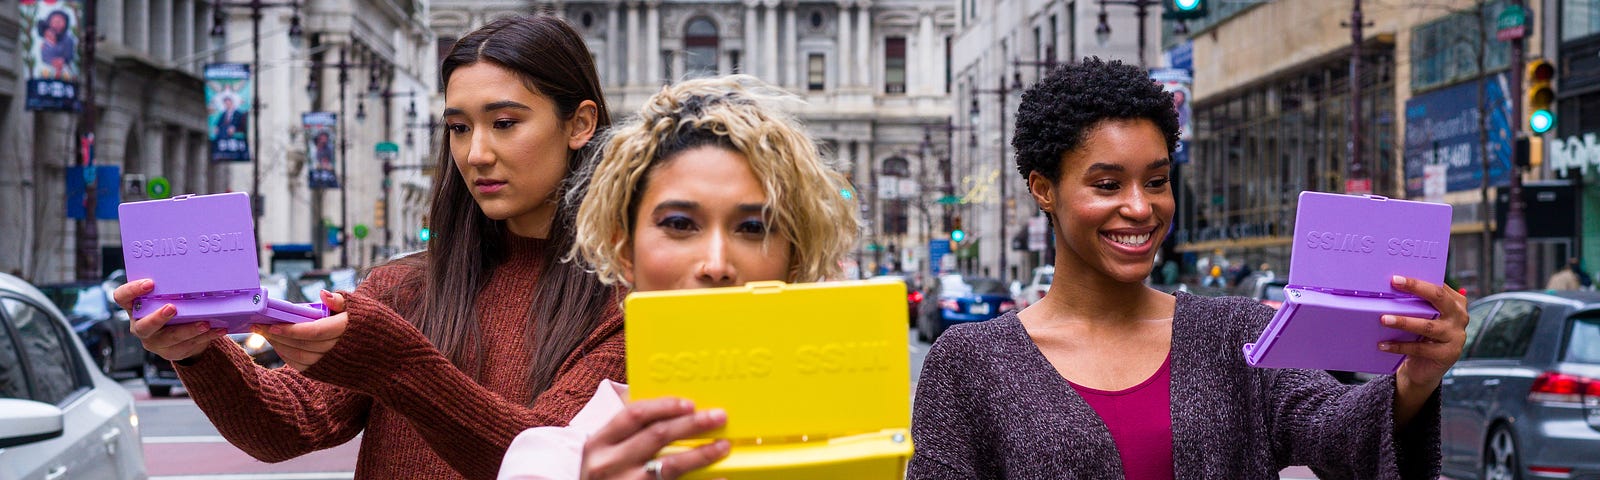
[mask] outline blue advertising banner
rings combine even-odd
[[[1164,89],[1172,93],[1174,97],[1174,107],[1179,111],[1180,140],[1173,155],[1173,161],[1177,164],[1189,163],[1188,145],[1194,134],[1192,124],[1193,52],[1193,41],[1185,41],[1164,52],[1169,69],[1154,69],[1151,73],[1152,78],[1163,84]]]
[[[81,66],[78,51],[78,40],[81,36],[82,3],[78,0],[19,0],[22,25],[19,47],[26,69],[27,87],[25,105],[26,110],[75,111],[80,107],[77,89]]]
[[[208,108],[208,127],[212,161],[249,161],[251,157],[248,134],[248,123],[253,104],[250,65],[241,63],[206,64],[204,71],[206,101]]]
[[[1510,99],[1505,95],[1507,79],[1503,73],[1445,88],[1414,97],[1406,102],[1406,122],[1404,160],[1406,196],[1410,198],[1433,197],[1444,193],[1479,189],[1483,174],[1482,150],[1479,146],[1481,125],[1487,125],[1488,172],[1491,186],[1508,185],[1512,148],[1510,113]],[[1442,173],[1443,178],[1428,182],[1430,170]],[[1483,95],[1486,117],[1478,110],[1480,90]]]
[[[73,219],[83,219],[88,209],[85,203],[85,188],[88,182],[94,182],[96,190],[95,218],[105,220],[118,220],[118,206],[121,202],[121,181],[120,166],[95,166],[92,170],[81,166],[69,166],[66,173],[65,184],[67,217]]]
[[[337,114],[332,112],[308,112],[302,114],[303,129],[307,143],[307,154],[309,178],[308,183],[310,187],[319,189],[340,188],[339,179],[335,172],[336,161],[335,147],[338,143],[337,132]]]

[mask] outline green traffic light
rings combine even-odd
[[[1548,132],[1554,125],[1555,119],[1553,114],[1549,110],[1540,109],[1531,113],[1529,117],[1529,126],[1532,133],[1541,134]]]
[[[1180,11],[1192,11],[1197,9],[1203,0],[1174,0],[1173,5]]]
[[[958,229],[951,231],[950,236],[951,240],[957,242],[962,242],[965,237],[964,231]]]
[[[428,242],[431,237],[431,232],[429,228],[421,228],[418,236],[421,242]]]

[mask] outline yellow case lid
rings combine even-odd
[[[832,438],[910,427],[909,336],[905,326],[905,287],[900,281],[853,281],[804,284],[754,282],[742,287],[632,293],[625,299],[627,364],[632,400],[674,396],[692,399],[698,409],[721,408],[728,412],[726,427],[699,437],[741,440],[762,439],[764,444],[799,442],[801,437]]]

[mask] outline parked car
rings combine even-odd
[[[1471,303],[1468,308],[1470,318],[1463,355],[1441,381],[1441,436],[1444,473],[1450,477],[1500,479],[1541,478],[1600,479],[1600,372],[1600,294],[1593,292],[1534,293],[1517,292],[1492,295]]]
[[[115,304],[108,289],[100,282],[75,282],[37,286],[39,290],[67,317],[73,329],[92,354],[96,367],[109,376],[125,371],[138,371],[142,366],[145,356],[141,341],[131,333],[128,313]]]
[[[147,479],[134,401],[128,391],[97,369],[89,353],[74,333],[65,315],[37,288],[14,276],[0,273],[0,480],[73,478],[96,479]]]
[[[1033,270],[1031,282],[1023,287],[1021,293],[1017,299],[1017,308],[1024,308],[1040,301],[1047,293],[1053,279],[1054,267],[1049,265],[1037,267]]]
[[[908,322],[911,327],[915,327],[917,317],[924,295],[916,284],[915,280],[899,275],[881,275],[870,278],[873,280],[890,280],[899,281],[905,284],[907,292],[906,295],[907,300]]]
[[[964,277],[958,274],[946,274],[939,277],[928,297],[936,301],[923,303],[918,327],[919,337],[925,341],[932,342],[952,325],[989,320],[1017,307],[1006,285],[998,280],[990,278]]]
[[[1268,279],[1256,283],[1253,289],[1252,298],[1265,305],[1272,307],[1279,310],[1286,299],[1285,289],[1288,281],[1279,279]]]

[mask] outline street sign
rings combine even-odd
[[[957,196],[951,195],[943,195],[938,199],[936,203],[943,205],[952,205],[961,203],[961,198]]]
[[[942,270],[942,259],[952,251],[950,241],[942,239],[933,239],[928,242],[930,272],[938,276]]]
[[[1507,4],[1497,18],[1496,27],[1496,39],[1503,41],[1509,41],[1524,38],[1526,30],[1526,13],[1521,5]]]
[[[364,224],[358,224],[353,227],[353,232],[354,236],[358,239],[363,239],[367,236],[369,232],[369,228]]]

